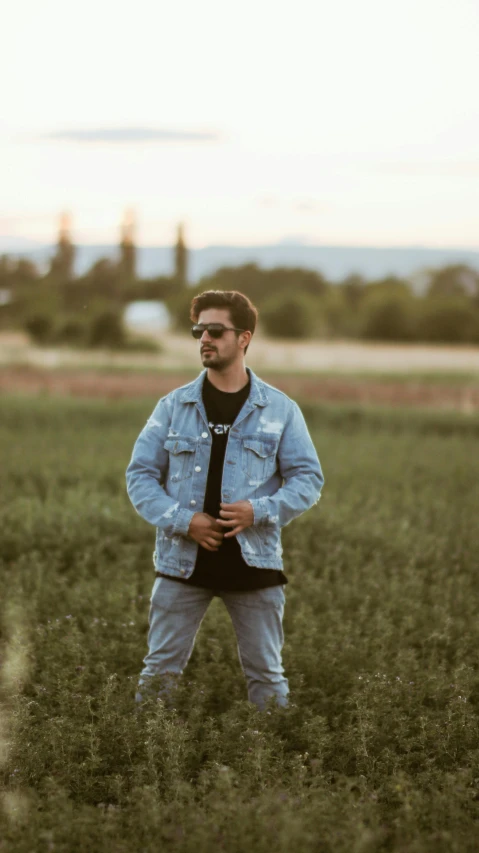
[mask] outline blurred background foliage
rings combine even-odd
[[[191,286],[187,281],[188,254],[180,225],[173,253],[173,275],[142,279],[136,271],[136,248],[128,222],[123,231],[118,260],[100,259],[82,276],[75,276],[74,269],[75,252],[66,224],[62,224],[55,255],[47,270],[41,271],[27,258],[0,257],[0,329],[24,329],[36,344],[53,346],[155,349],[155,343],[146,336],[131,336],[125,328],[123,317],[126,306],[138,301],[162,302],[168,309],[172,330],[185,331],[190,327],[189,308],[192,297],[203,290],[238,290],[248,295],[259,309],[261,329],[268,336],[293,339],[314,338],[325,340],[342,339],[395,342],[420,342],[438,344],[479,344],[479,272],[463,264],[421,271],[420,282],[391,276],[370,282],[359,275],[351,275],[339,282],[329,282],[321,273],[303,268],[283,267],[264,269],[253,263],[235,267],[223,267]]]

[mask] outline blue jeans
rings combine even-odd
[[[275,696],[278,706],[286,707],[288,703],[288,681],[284,676],[281,655],[284,639],[282,624],[285,596],[282,585],[251,591],[230,591],[212,590],[180,583],[162,576],[155,579],[150,602],[148,645],[149,649],[139,681],[139,691],[136,695],[136,701],[141,702],[147,691],[148,678],[162,676],[158,696],[167,699],[177,679],[182,673],[191,655],[199,627],[210,603],[215,595],[220,596],[228,610],[237,638],[239,660],[246,679],[249,700],[262,710],[270,697]]]

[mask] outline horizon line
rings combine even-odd
[[[400,249],[438,251],[462,251],[479,252],[479,245],[466,245],[415,243],[353,243],[347,242],[313,243],[290,240],[281,237],[278,241],[272,242],[251,243],[245,242],[236,243],[230,242],[218,242],[206,243],[197,246],[193,245],[187,245],[188,251],[199,251],[213,248],[217,249],[226,248],[238,249],[283,248],[322,249],[345,248],[349,249],[390,250]],[[57,246],[57,241],[42,242],[33,238],[23,237],[14,237],[8,234],[0,235],[0,241],[9,239],[29,242],[35,245],[22,251],[28,252]],[[73,241],[73,247],[106,247],[119,248],[119,244],[111,241],[101,241],[95,242],[81,241],[77,242]],[[137,249],[171,249],[175,243],[143,243],[139,242],[134,244]],[[12,249],[0,250],[5,254],[11,253],[18,254],[20,250]]]

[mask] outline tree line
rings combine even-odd
[[[121,322],[125,305],[134,300],[162,300],[168,307],[175,330],[186,330],[189,326],[189,305],[194,294],[207,289],[238,290],[249,296],[259,309],[261,327],[267,335],[286,338],[353,339],[398,342],[422,342],[442,344],[479,344],[479,272],[466,265],[451,265],[421,272],[421,282],[395,276],[369,281],[359,275],[352,275],[336,283],[329,282],[321,273],[301,268],[285,268],[263,269],[252,263],[237,267],[225,267],[202,279],[193,288],[177,275],[152,278],[132,278],[119,263],[106,259],[99,260],[81,277],[66,276],[53,264],[48,272],[42,275],[32,261],[2,256],[0,264],[0,328],[26,328],[37,343],[85,346],[150,346],[143,340],[129,341]]]
[[[336,283],[329,282],[320,272],[299,268],[260,269],[255,263],[237,267],[225,267],[202,279],[195,287],[173,291],[169,304],[178,328],[189,327],[188,309],[192,296],[204,290],[238,290],[246,294],[258,307],[261,327],[269,336],[289,338],[345,339],[349,338],[375,341],[479,344],[479,272],[465,265],[452,265],[423,272],[420,282],[394,276],[368,281],[359,275],[352,275]]]

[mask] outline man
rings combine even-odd
[[[191,313],[193,337],[198,340],[204,370],[197,379],[162,398],[136,441],[126,475],[128,494],[138,514],[157,527],[154,561],[156,572],[149,617],[148,651],[140,677],[136,700],[140,703],[152,684],[160,683],[159,696],[170,700],[172,687],[189,660],[199,626],[214,595],[221,597],[229,613],[236,633],[239,657],[247,682],[248,698],[262,710],[271,696],[284,708],[288,703],[288,682],[282,665],[284,590],[287,579],[282,571],[281,528],[318,501],[324,481],[319,461],[299,407],[283,393],[261,381],[245,364],[245,355],[256,327],[257,311],[248,298],[237,291],[207,291],[192,299]]]

